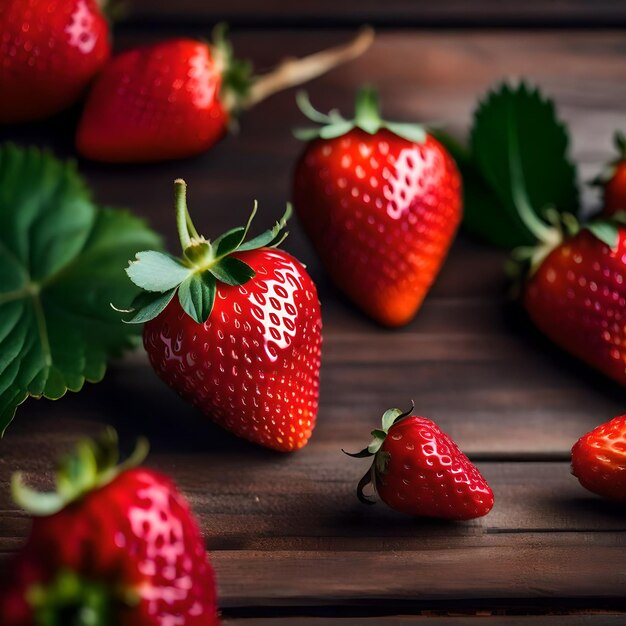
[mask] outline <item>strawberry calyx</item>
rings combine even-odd
[[[339,137],[357,128],[371,135],[376,134],[380,129],[385,129],[409,141],[417,143],[423,143],[427,136],[425,128],[418,124],[383,121],[380,113],[379,98],[376,89],[367,85],[359,89],[356,96],[354,117],[351,121],[343,117],[338,110],[334,109],[325,114],[315,109],[311,103],[306,92],[302,91],[297,94],[297,104],[301,111],[308,119],[322,125],[318,127],[300,128],[294,130],[294,137],[304,141],[310,141],[317,138],[328,139]]]
[[[365,494],[365,488],[371,483],[375,491],[376,481],[376,473],[382,474],[386,473],[389,460],[389,453],[380,450],[391,428],[404,419],[412,415],[414,408],[414,402],[411,400],[411,408],[407,411],[403,411],[398,408],[392,408],[385,411],[382,417],[382,425],[380,429],[375,429],[371,431],[372,439],[366,448],[356,453],[349,453],[342,449],[342,452],[351,457],[358,458],[375,457],[369,469],[360,480],[357,486],[357,496],[360,502],[371,505],[376,502]]]
[[[116,604],[122,604],[131,607],[138,603],[137,593],[123,589],[117,589],[99,582],[84,579],[71,570],[63,569],[58,572],[53,579],[45,584],[36,584],[29,588],[25,596],[33,611],[36,624],[48,626],[111,626],[113,622],[113,610]]]
[[[614,134],[613,141],[617,154],[615,158],[606,164],[598,175],[589,182],[590,185],[600,187],[604,187],[614,176],[617,170],[618,165],[626,161],[626,136],[623,132],[618,130]]]
[[[142,323],[157,317],[176,295],[183,310],[198,324],[204,324],[212,312],[218,283],[239,287],[255,277],[255,272],[248,264],[232,255],[236,252],[250,251],[266,247],[278,247],[289,234],[283,230],[292,213],[292,208],[289,202],[281,219],[270,229],[245,242],[252,221],[257,211],[256,202],[245,226],[232,229],[212,241],[206,239],[198,233],[189,214],[186,198],[186,182],[177,178],[175,185],[176,220],[182,254],[179,258],[156,251],[141,251],[136,254],[135,260],[129,262],[126,272],[132,282],[143,290],[133,301],[129,309],[115,309],[121,312],[134,314],[126,323]]]
[[[132,454],[123,462],[119,463],[118,437],[114,429],[108,428],[96,439],[86,439],[79,441],[74,450],[62,457],[57,465],[56,478],[56,491],[44,493],[35,490],[25,484],[21,471],[13,474],[11,486],[14,501],[33,516],[46,516],[55,514],[69,504],[79,499],[90,492],[103,487],[108,484],[124,471],[139,466],[147,456],[149,445],[146,439],[140,438]]]

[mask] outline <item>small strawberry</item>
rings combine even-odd
[[[105,162],[147,162],[187,157],[206,151],[222,137],[237,114],[280,90],[311,79],[363,53],[373,41],[372,30],[366,29],[350,44],[315,54],[303,59],[286,61],[272,72],[259,77],[252,77],[250,64],[234,59],[231,46],[226,40],[222,29],[217,29],[214,45],[191,39],[174,39],[127,51],[115,57],[100,76],[89,95],[77,134],[77,149],[84,157]]]
[[[11,123],[44,118],[60,111],[76,101],[93,77],[102,67],[110,55],[108,24],[95,0],[3,0],[0,4],[0,87],[0,123]]]
[[[314,110],[304,95],[299,98],[300,107],[309,118],[327,125],[321,128],[295,132],[299,138],[310,140],[297,164],[294,176],[293,196],[295,209],[322,262],[336,284],[354,303],[375,320],[386,326],[398,326],[408,323],[419,309],[444,261],[461,219],[461,180],[454,162],[444,148],[420,126],[382,121],[379,114],[377,95],[372,89],[364,88],[357,95],[354,121],[346,121],[334,110],[326,116]]]
[[[606,498],[616,501],[626,502],[626,415],[622,415],[596,428],[579,439],[572,449],[572,472],[578,479],[583,487]]]
[[[608,218],[619,212],[626,212],[626,138],[622,132],[617,131],[614,136],[614,142],[618,155],[613,161],[606,165],[603,171],[593,180],[593,184],[602,188],[603,192],[603,205],[602,214]]]
[[[127,461],[117,466],[117,439],[114,431],[108,430],[97,441],[84,441],[58,465],[57,493],[39,494],[24,485],[19,474],[14,475],[13,486],[15,501],[33,514],[31,535],[23,549],[16,556],[0,589],[0,623],[7,626],[218,626],[214,573],[207,560],[204,543],[188,504],[169,478],[151,470],[136,467],[148,451],[144,440]]]
[[[224,428],[255,443],[281,451],[291,451],[306,445],[314,427],[317,413],[321,340],[321,315],[316,288],[303,266],[289,254],[275,248],[285,237],[279,234],[290,214],[290,207],[274,228],[248,241],[244,241],[256,207],[246,227],[235,228],[210,243],[198,234],[187,212],[184,180],[176,182],[178,228],[183,254],[181,260],[156,252],[139,252],[127,270],[130,279],[144,290],[130,309],[136,311],[130,322],[144,322],[144,344],[155,371],[170,386]]]
[[[371,483],[379,497],[391,508],[410,515],[459,520],[472,519],[486,515],[493,508],[494,498],[491,489],[479,471],[459,449],[449,436],[441,431],[435,423],[425,418],[411,415],[414,406],[407,413],[397,409],[391,409],[385,412],[382,419],[382,429],[372,430],[373,439],[367,448],[351,456],[359,458],[374,456],[373,464],[358,485],[357,495],[360,501],[367,504],[374,504],[364,493],[365,487]]]
[[[565,235],[558,229],[546,229],[546,239],[537,252],[524,288],[523,303],[534,324],[556,344],[615,380],[622,385],[626,385],[626,353],[624,349],[626,333],[626,226],[610,221],[591,222],[573,235]]]

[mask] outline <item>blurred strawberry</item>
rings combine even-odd
[[[614,135],[614,144],[618,154],[616,158],[605,166],[602,172],[593,180],[593,184],[601,188],[603,195],[603,202],[602,215],[610,217],[621,211],[626,212],[626,138],[622,132],[616,131]]]
[[[0,123],[11,123],[44,118],[60,111],[75,102],[110,56],[109,32],[108,24],[95,0],[3,0],[0,4],[0,56],[2,60],[0,64]]]
[[[36,493],[24,485],[19,474],[14,475],[13,488],[15,501],[33,515],[31,534],[26,544],[13,560],[0,591],[0,622],[4,626],[190,626],[214,626],[218,624],[214,573],[208,562],[202,537],[187,503],[169,478],[151,470],[136,467],[147,453],[147,444],[143,440],[129,459],[118,466],[117,439],[114,431],[108,430],[97,441],[80,441],[75,451],[61,460],[57,475],[57,492],[45,494]]]

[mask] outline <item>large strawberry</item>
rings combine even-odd
[[[0,4],[0,93],[0,123],[10,123],[47,117],[69,106],[79,97],[93,77],[102,67],[110,55],[108,24],[95,0],[3,0]]]
[[[613,419],[606,423],[599,426],[579,439],[572,449],[572,472],[586,489],[612,500],[626,502],[626,414]]]
[[[214,44],[186,38],[174,39],[127,51],[115,57],[101,75],[90,93],[77,133],[77,149],[83,156],[100,161],[115,162],[142,162],[181,158],[198,154],[208,149],[225,134],[234,116],[243,109],[249,108],[279,90],[309,80],[339,64],[360,55],[370,44],[373,38],[372,30],[366,29],[350,44],[315,54],[304,59],[287,61],[265,76],[252,77],[250,63],[235,60],[221,29],[217,31]]]
[[[374,457],[371,467],[358,484],[357,493],[359,500],[367,504],[373,504],[372,500],[364,494],[364,489],[371,483],[379,497],[391,508],[410,515],[460,520],[472,519],[486,515],[493,508],[494,498],[491,489],[479,471],[459,449],[449,436],[441,431],[435,423],[425,418],[412,415],[413,405],[407,413],[397,409],[390,409],[382,416],[382,428],[371,431],[373,439],[367,448],[358,453],[349,455],[357,458]]]
[[[321,339],[321,315],[316,288],[303,266],[294,258],[276,247],[283,239],[280,232],[289,216],[290,207],[276,227],[250,240],[244,241],[254,213],[246,227],[236,228],[211,242],[198,235],[187,212],[184,181],[176,182],[177,222],[183,254],[180,260],[157,252],[140,252],[126,271],[132,281],[144,290],[132,307],[136,311],[130,322],[144,322],[144,344],[155,371],[170,386],[224,428],[255,443],[281,451],[295,450],[306,444],[314,427],[317,413]]]
[[[0,591],[0,622],[4,626],[213,626],[218,624],[214,574],[206,556],[204,543],[188,504],[169,478],[154,471],[137,467],[148,450],[144,441],[126,462],[117,466],[117,441],[114,431],[108,430],[98,441],[84,441],[59,464],[56,493],[38,494],[24,485],[19,474],[13,477],[13,490],[17,503],[33,514],[31,536],[10,566]]]
[[[455,163],[440,143],[418,126],[385,122],[380,119],[376,92],[366,87],[357,96],[354,121],[344,120],[335,110],[326,116],[314,110],[305,98],[300,97],[300,107],[310,118],[327,125],[320,128],[296,132],[300,138],[310,140],[296,166],[293,191],[295,210],[324,265],[337,286],[363,311],[383,325],[398,326],[408,323],[418,310],[442,265],[461,219],[461,182]]]
[[[593,184],[601,188],[603,195],[603,203],[602,214],[608,217],[612,216],[619,212],[626,212],[626,138],[622,132],[617,131],[614,136],[614,144],[618,154],[616,158],[604,167],[603,171],[593,180]]]
[[[524,305],[535,325],[556,344],[620,383],[626,386],[626,352],[624,348],[626,333],[626,226],[614,221],[593,221],[581,229],[575,224],[569,226],[575,234],[564,232],[562,228],[543,225],[537,232],[540,245],[534,250],[525,284],[523,298]]]

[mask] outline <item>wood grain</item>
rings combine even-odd
[[[548,626],[560,626],[567,620],[567,626],[622,626],[626,618],[625,614],[612,614],[604,613],[592,615],[570,615],[514,616],[491,615],[484,613],[476,615],[450,616],[424,615],[420,616],[407,615],[374,617],[353,617],[337,618],[333,617],[271,618],[229,619],[224,620],[223,626],[357,626],[375,624],[379,626],[407,626],[427,624],[431,626],[472,626],[476,624],[485,624],[489,626],[527,626],[541,624]]]
[[[172,475],[195,508],[219,577],[221,603],[236,624],[316,624],[342,610],[331,624],[474,623],[472,617],[391,617],[409,606],[414,611],[471,605],[469,609],[538,612],[542,617],[491,616],[486,622],[496,626],[559,622],[560,616],[544,617],[549,610],[626,609],[626,512],[587,494],[569,474],[568,457],[572,442],[598,423],[624,412],[625,392],[559,352],[529,326],[519,308],[508,300],[503,255],[461,235],[418,317],[402,331],[384,331],[364,318],[330,286],[296,222],[286,248],[307,263],[323,302],[324,348],[319,421],[311,445],[293,456],[280,456],[238,441],[211,425],[158,381],[140,352],[113,365],[105,381],[56,402],[28,400],[0,445],[0,564],[18,549],[28,531],[28,520],[8,501],[8,480],[15,469],[25,470],[40,487],[49,483],[52,459],[82,434],[94,434],[107,422],[117,427],[128,448],[139,433],[149,435],[153,448],[150,464]],[[477,97],[502,76],[528,76],[556,98],[563,116],[572,127],[574,157],[582,163],[581,178],[588,179],[611,154],[610,136],[614,128],[626,126],[626,46],[623,31],[413,31],[385,30],[367,56],[312,83],[309,92],[321,109],[337,106],[349,112],[354,91],[364,79],[380,85],[387,115],[401,119],[446,119],[455,133],[465,132]],[[291,167],[301,148],[288,131],[302,121],[290,92],[276,96],[242,117],[241,131],[198,159],[141,167],[112,167],[78,161],[102,203],[130,207],[175,241],[171,183],[177,175],[187,178],[194,220],[209,237],[244,220],[255,197],[261,204],[258,228],[271,224],[289,197]],[[367,509],[357,504],[353,491],[364,465],[341,454],[339,449],[360,449],[385,407],[407,404],[413,397],[420,413],[435,419],[478,463],[496,492],[496,506],[488,518],[460,525],[405,519],[381,505]],[[265,69],[287,54],[300,55],[347,39],[349,30],[314,29],[236,30],[235,48]],[[174,7],[195,24],[147,30],[133,24],[119,30],[118,49],[176,34],[205,34],[198,24],[226,10],[223,2],[201,4],[183,0]],[[0,130],[0,138],[52,146],[59,154],[70,156],[77,109],[46,123]],[[166,24],[170,8],[161,1],[137,3],[138,14]],[[617,624],[622,615],[569,615],[567,624]],[[422,4],[397,1],[387,5],[388,16],[411,10],[419,21]],[[330,4],[303,2],[292,19],[305,19],[309,10],[322,17]],[[513,10],[484,1],[467,11],[501,11]],[[548,13],[561,3],[530,4],[524,10]],[[594,3],[597,13],[619,9],[615,2]],[[281,3],[265,3],[263,11],[269,21]],[[250,2],[229,4],[231,12],[243,15]],[[427,10],[444,12],[455,4],[443,1]],[[584,192],[589,209],[598,203],[593,191]],[[583,3],[567,3],[583,15]],[[338,13],[354,5],[335,3]],[[380,10],[365,1],[362,11]],[[368,607],[379,617],[366,620]]]

